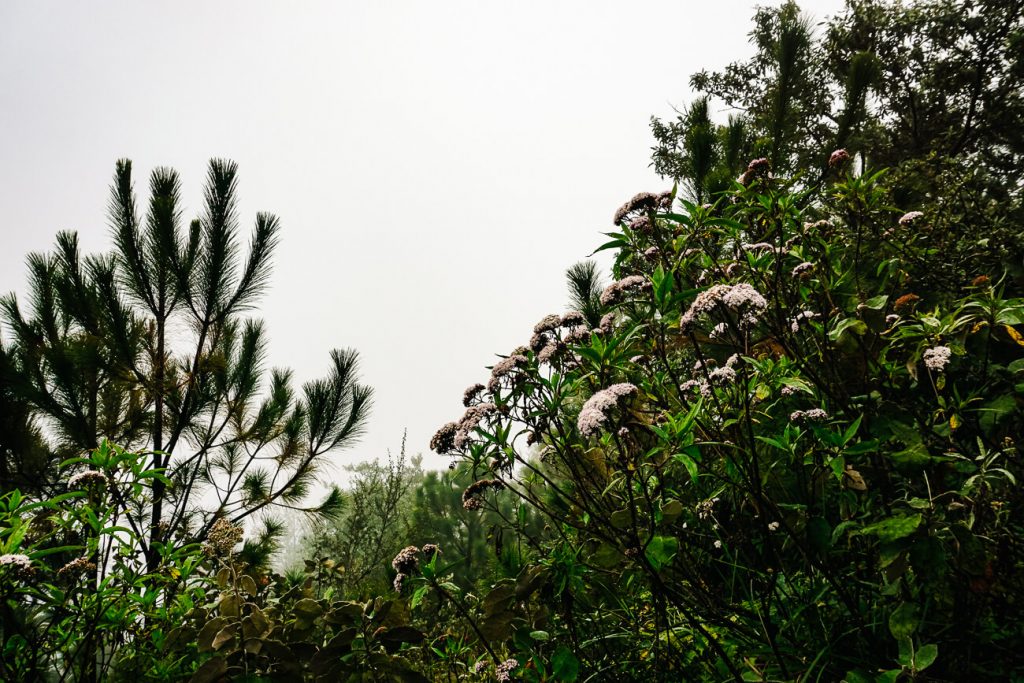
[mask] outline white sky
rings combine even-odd
[[[269,364],[293,367],[300,382],[326,373],[329,348],[351,346],[361,352],[363,381],[376,388],[375,406],[367,435],[357,448],[334,455],[339,465],[398,451],[403,429],[408,428],[410,454],[422,452],[429,467],[448,462],[427,452],[435,428],[460,415],[464,387],[485,379],[496,355],[528,341],[533,324],[545,314],[565,310],[564,269],[599,246],[616,207],[638,191],[669,189],[649,169],[649,116],[667,117],[690,97],[688,76],[747,56],[753,3],[748,0],[649,2],[440,2],[199,2],[144,2],[3,0],[0,8],[0,292],[23,291],[26,253],[50,249],[57,230],[75,229],[88,252],[110,249],[105,207],[116,158],[131,157],[142,207],[153,166],[172,166],[182,174],[188,218],[198,214],[207,161],[217,155],[239,162],[241,219],[248,231],[258,210],[276,213],[284,226],[270,290],[260,308],[270,336]],[[818,20],[838,10],[842,0],[806,0],[803,4]]]

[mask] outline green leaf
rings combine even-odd
[[[611,513],[610,520],[612,526],[620,529],[629,527],[632,523],[632,515],[629,509],[622,509]]]
[[[257,594],[258,590],[254,579],[248,575],[243,575],[239,581],[240,588],[249,595],[254,596]]]
[[[888,295],[879,295],[869,299],[860,305],[865,308],[873,310],[881,310],[886,306],[888,299]]]
[[[674,537],[660,536],[654,536],[650,540],[646,547],[645,554],[648,561],[655,570],[659,570],[669,564],[677,553],[678,547],[678,542]]]
[[[590,257],[597,253],[604,250],[624,247],[628,246],[628,243],[621,239],[615,239],[601,245],[590,254]]]
[[[844,451],[846,455],[858,455],[873,452],[878,450],[879,442],[873,439],[868,441],[864,441],[848,448]]]
[[[234,593],[227,593],[222,596],[218,605],[219,613],[224,616],[229,617],[237,617],[240,615],[241,601],[240,597]]]
[[[926,580],[939,578],[947,568],[947,557],[941,541],[933,536],[916,539],[910,549],[909,557],[911,565],[917,575]]]
[[[661,507],[661,512],[665,522],[672,522],[682,514],[683,510],[683,506],[681,502],[677,500],[671,500],[664,503]]]
[[[892,517],[863,528],[860,533],[866,535],[875,535],[882,543],[891,542],[909,536],[917,530],[922,519],[922,514]]]
[[[530,631],[530,636],[533,640],[538,641],[546,641],[550,639],[550,634],[546,631],[540,630]]]
[[[305,598],[296,602],[293,608],[293,613],[298,616],[304,618],[313,619],[320,615],[324,610],[316,600],[309,598]]]
[[[78,551],[85,547],[81,545],[69,545],[65,546],[54,547],[28,553],[29,557],[32,559],[38,559],[53,554]]]
[[[612,545],[605,543],[601,543],[593,554],[589,556],[589,561],[598,567],[607,568],[613,567],[620,563],[623,557],[621,552]]]
[[[427,592],[430,586],[427,585],[423,585],[416,589],[411,599],[410,608],[413,609],[421,603]]]
[[[899,639],[898,657],[897,658],[898,663],[905,667],[913,667],[914,650],[912,640],[908,637]]]
[[[674,455],[675,460],[684,466],[690,476],[692,481],[696,482],[698,477],[698,471],[697,464],[691,456],[682,453]]]
[[[847,429],[844,433],[841,439],[842,445],[844,445],[850,441],[859,429],[863,416],[861,414]]]
[[[978,538],[963,522],[951,525],[950,530],[955,537],[959,546],[956,563],[960,569],[975,576],[979,576],[985,573],[988,562],[984,547]]]
[[[927,644],[920,647],[915,654],[914,663],[914,669],[918,672],[922,671],[932,665],[937,658],[938,652],[938,647],[934,644]]]
[[[217,617],[206,622],[197,637],[197,644],[199,652],[211,650],[214,638],[227,622],[224,617]]]
[[[929,454],[926,446],[920,442],[905,449],[890,453],[889,456],[895,466],[901,473],[908,474],[919,471],[930,465],[938,459]]]
[[[414,643],[424,640],[424,634],[419,630],[410,626],[396,626],[385,631],[380,637],[381,641],[397,642],[395,643],[406,642]]]
[[[984,408],[979,408],[975,412],[981,413],[979,420],[981,429],[987,434],[992,433],[1005,420],[1016,411],[1016,398],[1011,394],[1004,394],[985,404]]]
[[[912,636],[919,624],[918,607],[911,603],[901,603],[892,613],[889,618],[889,629],[894,638],[900,640]]]
[[[571,683],[577,680],[579,669],[579,660],[567,646],[563,645],[557,648],[551,658],[552,673],[556,680]]]
[[[854,318],[847,318],[839,321],[829,333],[829,339],[833,342],[837,342],[845,333],[849,332],[863,337],[867,330],[867,325],[861,320]]]
[[[219,631],[214,638],[212,642],[212,649],[217,650],[221,649],[226,644],[234,640],[238,627],[238,624],[229,624]]]
[[[867,674],[862,671],[856,670],[848,671],[843,678],[842,683],[872,683],[872,679]]]

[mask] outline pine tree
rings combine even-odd
[[[33,415],[31,407],[19,394],[16,387],[20,379],[13,358],[0,343],[0,495],[15,489],[31,495],[46,495],[50,493],[47,473],[53,468],[54,454],[45,440]]]
[[[61,452],[89,451],[105,439],[133,448],[152,450],[152,467],[165,469],[170,484],[155,483],[148,510],[124,510],[140,537],[149,571],[159,564],[158,543],[174,536],[201,541],[217,518],[239,523],[252,516],[262,522],[245,552],[264,556],[274,548],[283,527],[269,514],[275,508],[291,508],[322,516],[337,513],[339,494],[335,487],[318,505],[304,506],[329,452],[352,445],[364,430],[373,392],[358,382],[358,354],[352,350],[332,350],[328,375],[294,389],[291,370],[265,368],[266,334],[262,321],[247,317],[269,282],[271,259],[280,232],[277,217],[259,213],[246,250],[242,248],[237,213],[237,166],[230,161],[210,161],[203,216],[183,227],[178,174],[160,167],[151,174],[149,203],[143,216],[138,215],[130,160],[118,161],[108,207],[115,247],[111,254],[82,257],[75,234],[59,233],[55,253],[29,255],[29,309],[24,311],[13,293],[0,300],[3,316],[13,335],[8,350],[17,373],[16,391],[51,434]]]

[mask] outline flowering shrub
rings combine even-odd
[[[1024,675],[1024,627],[1019,596],[1024,595],[1019,438],[1024,431],[1024,307],[1019,280],[992,270],[972,272],[956,286],[934,288],[943,237],[929,232],[928,206],[906,214],[891,207],[885,173],[852,174],[847,155],[835,152],[822,163],[832,169],[827,183],[809,187],[774,176],[767,159],[754,160],[731,191],[704,205],[650,193],[638,194],[615,213],[616,230],[602,249],[615,249],[615,281],[600,294],[601,325],[580,334],[581,312],[547,316],[533,329],[533,338],[494,365],[489,382],[466,390],[466,415],[440,429],[430,445],[464,463],[479,479],[465,491],[466,509],[494,508],[499,496],[516,496],[548,522],[541,532],[507,523],[536,553],[512,589],[500,583],[466,615],[490,652],[509,651],[497,674],[528,680],[574,680],[579,670],[611,677],[760,680],[890,680],[927,674],[960,681]],[[957,263],[991,268],[984,241]]]

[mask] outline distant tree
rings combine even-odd
[[[328,452],[352,445],[364,428],[373,392],[358,381],[356,351],[332,350],[330,374],[294,390],[291,370],[264,368],[266,335],[262,321],[246,317],[269,282],[271,257],[278,238],[278,218],[260,212],[246,251],[241,248],[237,212],[237,167],[232,161],[210,161],[203,216],[183,228],[178,174],[160,167],[151,174],[149,207],[141,218],[137,209],[130,160],[117,162],[109,207],[115,250],[107,255],[82,257],[74,233],[59,233],[54,255],[30,254],[29,309],[25,312],[13,293],[0,300],[0,308],[13,337],[8,349],[18,380],[14,388],[62,449],[85,451],[107,439],[131,448],[153,450],[151,467],[166,470],[167,481],[156,481],[148,506],[123,511],[141,538],[150,571],[159,563],[158,543],[176,535],[202,540],[218,518],[237,523],[256,514],[263,523],[246,549],[256,557],[270,552],[283,528],[266,513],[281,507],[328,515],[336,512],[340,496],[334,488],[318,506],[302,507]]]
[[[652,117],[652,129],[657,143],[653,155],[653,165],[659,174],[680,182],[695,201],[704,202],[714,193],[728,189],[752,157],[766,157],[778,171],[807,167],[807,154],[830,144],[835,137],[829,129],[829,116],[834,103],[824,62],[815,47],[811,23],[793,1],[780,6],[757,8],[750,38],[757,51],[749,61],[733,63],[718,73],[699,72],[691,77],[691,86],[702,95],[669,123]],[[711,116],[712,97],[734,112],[726,125],[715,123]],[[820,165],[820,160],[815,158],[812,165]]]
[[[341,594],[361,597],[390,590],[391,576],[390,560],[404,545],[409,522],[409,491],[423,480],[419,455],[407,460],[403,435],[402,447],[396,458],[389,453],[386,461],[368,461],[347,468],[350,474],[339,504],[341,512],[328,523],[317,527],[305,540],[304,560],[311,556],[320,569],[318,576],[322,579],[329,574],[331,581],[321,581],[322,585],[339,589]]]
[[[435,543],[442,549],[446,566],[452,565],[453,581],[470,590],[483,579],[491,579],[514,574],[522,564],[525,548],[519,547],[520,540],[516,534],[516,506],[512,501],[504,500],[475,512],[464,507],[463,491],[475,480],[472,470],[461,463],[453,469],[427,472],[422,481],[412,492],[409,539],[416,545]]]
[[[689,198],[702,203],[716,193],[729,189],[752,157],[767,157],[775,174],[788,175],[799,169],[805,186],[824,180],[831,151],[844,147],[866,167],[890,169],[896,202],[907,209],[939,198],[951,224],[970,211],[978,234],[989,233],[995,243],[1015,240],[1009,225],[1019,225],[1023,213],[1018,172],[1024,159],[1024,139],[1019,122],[1024,116],[1024,0],[927,0],[911,3],[882,0],[847,0],[846,7],[817,31],[795,2],[757,9],[750,38],[756,54],[716,72],[702,71],[691,76],[690,85],[701,95],[673,120],[651,119],[655,142],[652,163],[657,173],[680,182]],[[713,121],[709,107],[722,106],[731,113],[727,124]]]

